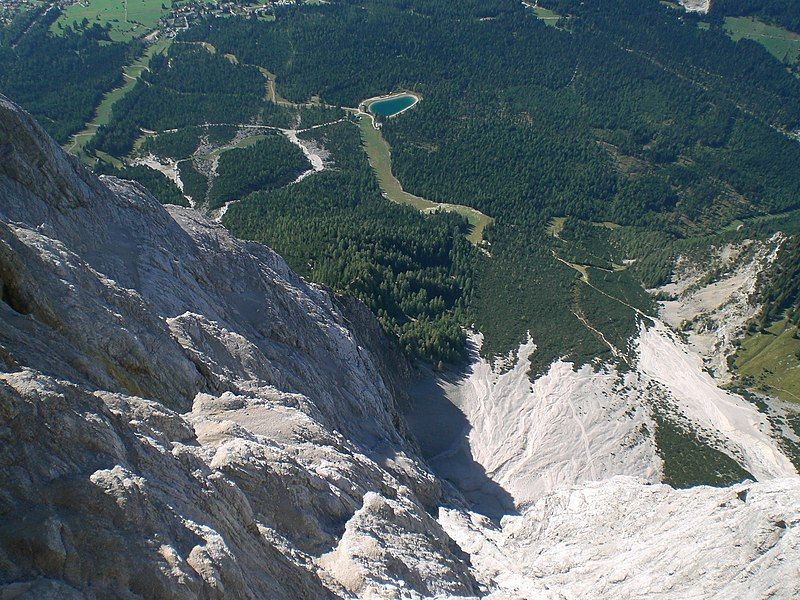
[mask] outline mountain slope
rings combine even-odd
[[[398,430],[388,369],[366,345],[380,339],[369,319],[357,335],[349,326],[366,320],[362,312],[297,278],[279,257],[263,246],[235,241],[224,229],[187,210],[163,208],[140,186],[111,178],[99,180],[62,152],[27,115],[3,97],[0,101],[0,273],[3,301],[0,305],[0,391],[1,421],[0,582],[38,597],[47,590],[60,597],[81,594],[91,597],[324,597],[381,586],[401,579],[420,593],[471,594],[474,585],[466,565],[453,554],[455,548],[423,507],[436,504],[439,486]],[[378,554],[370,557],[376,568],[366,572],[327,570],[313,559],[335,548],[350,519],[378,512],[388,529],[370,535],[390,549],[411,526],[416,539],[406,562]]]
[[[657,327],[640,331],[639,364],[620,380],[610,367],[573,369],[561,360],[533,384],[525,372],[534,341],[521,346],[516,364],[502,374],[477,355],[466,372],[442,385],[441,396],[410,386],[410,369],[363,306],[304,282],[268,247],[234,240],[223,228],[187,208],[163,208],[141,186],[113,178],[96,178],[63,152],[26,113],[0,95],[0,596],[14,598],[560,598],[567,597],[632,598],[654,593],[683,597],[792,597],[800,593],[794,578],[800,557],[800,479],[771,440],[765,423],[745,419],[746,435],[726,427],[727,451],[740,455],[760,480],[718,489],[702,486],[680,491],[656,482],[662,470],[652,437],[651,395],[670,397],[691,417],[713,387],[681,343]],[[682,390],[658,356],[677,358],[705,388]],[[415,431],[427,422],[427,434],[412,442],[399,408],[410,410]],[[418,454],[441,450],[429,463],[452,482],[436,476]],[[711,408],[735,401],[724,395],[710,399]],[[482,502],[495,497],[490,520]]]

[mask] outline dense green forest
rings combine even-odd
[[[687,488],[703,484],[723,487],[748,479],[753,480],[753,475],[741,467],[736,461],[714,447],[713,440],[707,439],[703,434],[693,431],[684,424],[675,422],[667,410],[657,407],[654,416],[656,427],[655,435],[657,447],[664,463],[664,482],[676,488]]]
[[[795,235],[783,242],[774,263],[762,273],[759,288],[760,301],[763,305],[758,320],[758,327],[763,330],[776,321],[785,318],[794,325],[800,325],[800,236]]]
[[[202,206],[206,203],[209,186],[208,178],[201,172],[197,168],[191,160],[184,160],[178,164],[178,172],[184,185],[184,192],[193,199],[198,206]]]
[[[192,155],[200,144],[202,132],[201,128],[190,127],[172,132],[162,133],[152,137],[148,137],[142,145],[143,152],[177,160],[184,159]]]
[[[0,92],[24,106],[56,140],[62,143],[92,119],[95,109],[106,92],[122,83],[122,66],[132,61],[141,51],[141,44],[137,42],[127,44],[109,43],[108,31],[95,24],[77,29],[66,27],[61,35],[52,35],[48,29],[61,13],[56,8],[46,11],[43,7],[20,13],[14,23],[6,28],[0,28]]]
[[[217,170],[217,174],[210,192],[208,204],[209,208],[217,208],[229,201],[241,198],[254,191],[271,189],[287,185],[310,166],[302,151],[278,133],[271,132],[260,137],[252,146],[230,149],[220,155]]]
[[[96,166],[96,172],[135,181],[146,187],[161,204],[173,204],[183,206],[189,206],[188,202],[173,181],[166,177],[163,173],[142,165],[117,168],[102,162]]]
[[[485,234],[491,245],[491,260],[477,262],[472,280],[471,317],[485,335],[484,352],[503,355],[532,332],[539,346],[533,361],[535,371],[562,355],[579,363],[610,351],[586,326],[587,321],[621,346],[637,330],[634,312],[611,299],[668,279],[676,254],[705,245],[733,222],[800,207],[800,146],[780,131],[800,124],[800,84],[757,44],[735,43],[721,31],[699,29],[694,20],[658,3],[603,0],[591,3],[549,2],[545,3],[568,17],[559,28],[547,27],[525,6],[509,2],[452,4],[413,1],[352,3],[279,11],[275,23],[235,20],[203,23],[182,35],[185,40],[207,40],[220,50],[275,73],[281,95],[299,102],[315,96],[328,103],[354,107],[365,98],[397,89],[414,89],[426,99],[415,108],[384,124],[383,133],[391,145],[394,172],[408,191],[432,200],[471,205],[497,220]],[[570,216],[586,230],[606,221],[623,227],[578,236],[568,227],[560,241],[547,234],[548,225],[558,216]],[[580,273],[560,260],[600,268],[587,273],[593,287],[582,285]],[[626,259],[634,265],[609,277],[603,269]],[[597,265],[597,246],[603,244],[605,255]]]
[[[479,252],[463,238],[467,223],[455,215],[428,217],[411,208],[393,204],[383,199],[375,178],[361,149],[358,130],[353,123],[341,122],[306,133],[331,153],[335,166],[289,187],[257,192],[244,201],[231,205],[222,222],[239,236],[264,242],[276,250],[301,274],[359,298],[375,313],[385,330],[396,337],[408,355],[434,362],[457,362],[466,357],[465,335],[462,326],[468,323],[467,309],[472,288],[471,270]]]
[[[627,343],[640,326],[636,310],[653,311],[643,288],[667,282],[676,256],[703,252],[710,244],[769,234],[793,221],[772,216],[800,210],[800,145],[785,133],[800,127],[800,81],[755,42],[733,42],[717,24],[715,14],[751,14],[790,27],[794,8],[781,0],[719,0],[711,14],[712,27],[699,27],[699,18],[654,1],[598,0],[588,3],[541,0],[565,18],[549,27],[523,4],[509,0],[434,2],[427,0],[354,0],[311,6],[276,7],[274,22],[236,17],[203,21],[180,34],[164,56],[157,55],[131,91],[114,105],[110,123],[99,130],[86,148],[121,158],[139,152],[176,160],[187,194],[210,209],[237,198],[224,221],[236,234],[270,243],[302,274],[362,298],[409,354],[444,363],[464,357],[464,327],[474,326],[484,334],[484,354],[505,356],[531,333],[537,345],[531,368],[539,373],[559,356],[581,364],[599,357],[625,362]],[[342,107],[355,107],[365,98],[401,89],[417,91],[425,100],[399,117],[385,120],[381,130],[392,149],[392,170],[407,191],[434,201],[470,205],[495,219],[485,232],[488,256],[464,242],[465,223],[453,215],[424,216],[385,201]],[[214,170],[206,160],[234,137],[237,124],[310,127],[337,122],[305,133],[333,155],[326,169],[286,188],[308,165],[299,149],[275,133],[248,147],[224,150]],[[162,174],[128,167],[122,172],[151,187],[162,202],[186,201]],[[138,48],[105,43],[102,29],[85,27],[47,44],[93,44],[109,52],[134,52]],[[775,307],[784,301],[789,284],[773,294]],[[12,28],[3,34],[6,49],[17,35]],[[115,83],[98,79],[98,90]],[[33,107],[46,94],[27,99]],[[278,102],[272,101],[272,73]],[[144,130],[148,137],[134,150]]]

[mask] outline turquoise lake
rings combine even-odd
[[[375,115],[388,118],[404,110],[414,104],[416,99],[410,95],[402,95],[375,101],[369,104],[368,110]]]

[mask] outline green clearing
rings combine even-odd
[[[730,37],[735,41],[745,38],[756,42],[765,47],[767,51],[781,61],[788,64],[795,64],[800,58],[800,35],[777,26],[770,25],[751,17],[725,17],[724,28]]]
[[[120,169],[124,166],[121,160],[106,153],[98,150],[97,155],[102,161],[112,166],[117,169]]]
[[[133,151],[134,153],[140,150],[144,143],[149,139],[153,138],[157,135],[151,132],[146,132],[148,133],[143,132],[135,141],[133,145]],[[88,139],[92,139],[88,137],[87,141],[88,143]]]
[[[538,19],[542,21],[547,25],[555,27],[559,19],[561,19],[561,15],[551,10],[541,7],[535,6],[537,7],[533,7],[535,13]]]
[[[144,35],[156,27],[160,19],[168,10],[161,7],[169,5],[163,0],[89,0],[86,4],[76,3],[65,8],[63,13],[51,28],[54,33],[59,33],[59,23],[63,28],[76,22],[81,23],[84,18],[88,20],[89,24],[96,23],[104,27],[108,23],[111,27],[110,36],[113,41],[127,41]]]
[[[749,388],[755,388],[790,402],[800,403],[800,363],[798,359],[800,352],[800,340],[796,336],[799,329],[783,320],[773,324],[765,333],[758,333],[744,340],[735,357],[735,365],[743,384]]]
[[[557,23],[561,17],[561,15],[549,9],[542,7],[537,4],[526,1],[522,1],[525,5],[533,10],[537,18],[547,25],[552,27],[556,27]]]
[[[121,86],[112,90],[106,94],[96,110],[94,119],[86,125],[85,129],[73,136],[66,146],[68,152],[80,158],[85,162],[91,162],[91,158],[85,153],[84,148],[94,135],[99,127],[110,122],[112,106],[120,99],[132,90],[142,72],[147,69],[150,60],[156,53],[162,53],[169,47],[171,40],[163,39],[147,47],[146,51],[135,62],[123,68],[125,83]]]
[[[193,43],[198,45],[204,48],[209,54],[214,55],[217,53],[216,49],[213,45],[209,43],[204,41],[198,42],[182,42],[185,43]],[[234,56],[233,59],[234,64],[238,64],[238,60],[237,62]],[[229,61],[228,55],[226,57]]]
[[[560,238],[560,235],[564,228],[567,219],[564,215],[563,217],[553,217],[548,228],[548,234],[556,238]]]
[[[413,206],[424,213],[433,214],[440,211],[456,213],[466,218],[472,227],[471,231],[467,238],[471,243],[478,245],[482,242],[484,229],[493,222],[493,219],[472,208],[461,205],[434,202],[406,192],[392,172],[391,165],[391,151],[389,146],[378,129],[374,127],[372,117],[361,113],[359,117],[359,125],[363,144],[371,166],[375,173],[384,196],[392,202]]]

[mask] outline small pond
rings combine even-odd
[[[370,102],[367,106],[368,111],[377,116],[386,118],[391,117],[413,106],[419,100],[411,94],[401,94],[377,100]]]

